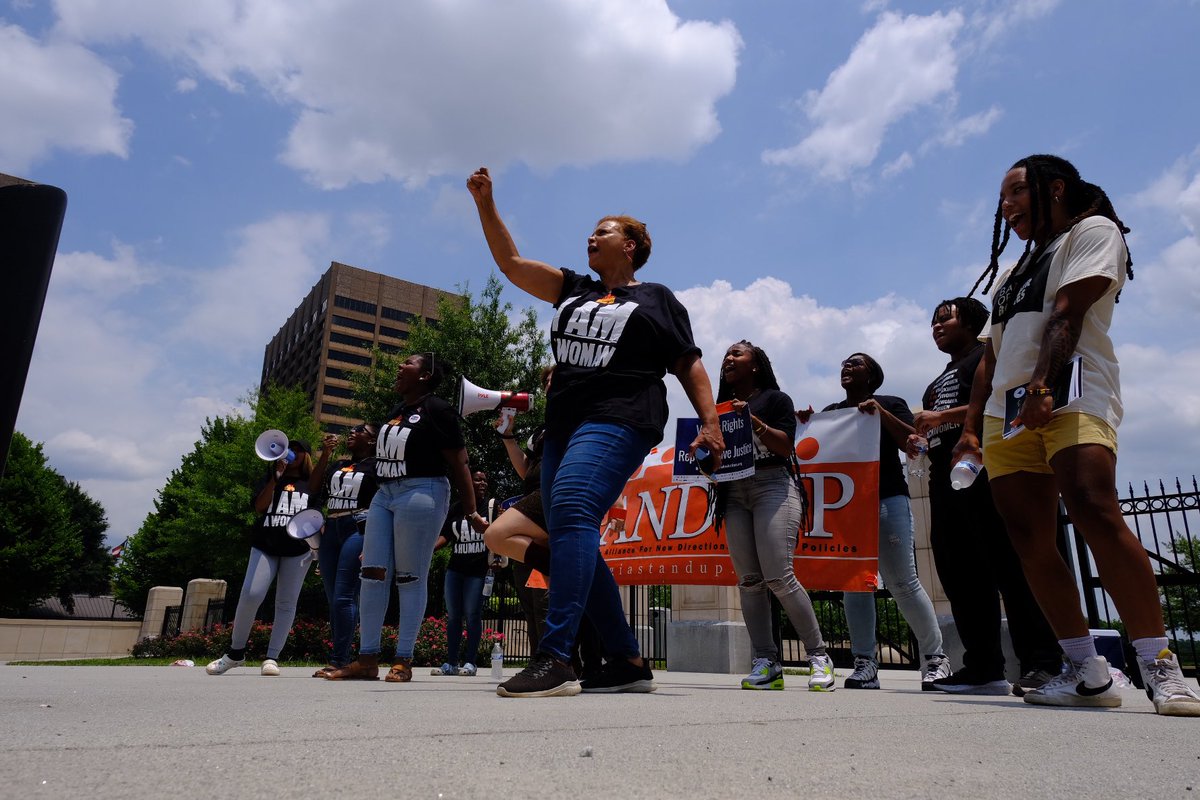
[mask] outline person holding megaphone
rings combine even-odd
[[[247,640],[258,610],[273,582],[278,578],[275,595],[275,613],[267,653],[259,671],[265,676],[278,676],[280,671],[276,660],[285,645],[295,617],[297,602],[312,557],[309,543],[288,533],[288,526],[293,518],[312,504],[309,482],[314,470],[310,448],[307,442],[297,439],[288,440],[276,431],[270,431],[259,439],[259,457],[279,455],[254,491],[252,504],[259,517],[253,527],[250,555],[234,618],[230,649],[218,659],[208,664],[206,670],[209,675],[219,675],[244,664]],[[277,441],[268,441],[268,434],[276,434]]]

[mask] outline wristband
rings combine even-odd
[[[753,434],[760,436],[764,433],[767,427],[764,423],[753,429]]]
[[[498,434],[499,438],[503,440],[514,440],[516,437],[513,435]]]
[[[1054,390],[1050,388],[1044,387],[1042,388],[1027,388],[1026,391],[1027,395],[1037,397],[1051,396],[1053,394]]]

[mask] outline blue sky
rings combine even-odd
[[[1039,0],[963,3],[704,0],[346,0],[332,5],[240,0],[184,3],[155,0],[9,0],[0,4],[0,171],[63,187],[70,204],[17,428],[45,444],[53,465],[104,503],[117,541],[136,530],[167,476],[196,440],[204,417],[229,411],[259,379],[263,347],[332,259],[447,289],[481,286],[492,267],[463,181],[480,164],[493,169],[498,203],[525,255],[583,269],[585,236],[603,213],[630,213],[647,221],[655,250],[642,278],[671,285],[688,307],[711,375],[726,345],[745,336],[766,348],[798,406],[839,400],[836,364],[855,349],[874,353],[888,374],[883,390],[913,402],[945,362],[929,339],[928,319],[936,301],[966,292],[986,263],[999,182],[1008,164],[1031,152],[1061,153],[1106,190],[1129,227],[1136,278],[1126,289],[1114,323],[1126,403],[1118,471],[1122,482],[1193,475],[1200,436],[1200,339],[1191,323],[1200,307],[1200,55],[1200,3],[1184,0],[1139,3]],[[681,391],[671,386],[673,410],[688,413]],[[519,307],[533,304],[512,289],[505,296]]]

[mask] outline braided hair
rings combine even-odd
[[[744,347],[751,352],[752,359],[758,371],[754,372],[754,387],[759,390],[770,389],[779,390],[780,387],[769,358],[763,349],[755,345],[748,340],[743,339],[735,343]],[[716,402],[725,402],[733,399],[733,390],[726,382],[722,371],[719,378]]]
[[[743,339],[733,345],[741,345],[750,351],[753,362],[757,368],[754,373],[754,385],[756,390],[781,390],[770,360],[765,351],[748,340]],[[710,507],[713,513],[714,529],[719,529],[724,521],[728,497],[728,484],[723,482],[716,485],[715,492],[710,484],[708,495]],[[798,490],[801,506],[801,515],[802,525],[808,518],[809,502],[807,492],[801,478],[798,458],[793,450],[787,458],[787,465],[792,481]],[[716,403],[733,400],[733,391],[726,381],[722,372],[719,379]]]
[[[1038,233],[1051,231],[1051,210],[1053,202],[1050,185],[1055,179],[1064,181],[1062,201],[1070,218],[1064,230],[1069,229],[1084,218],[1100,215],[1115,223],[1123,238],[1131,231],[1118,217],[1110,200],[1102,188],[1082,180],[1077,169],[1067,160],[1054,155],[1036,154],[1019,160],[1010,169],[1024,168],[1030,195],[1030,221],[1034,234],[1030,238],[1016,267],[1037,261],[1050,241],[1037,242]],[[971,297],[985,279],[984,294],[990,290],[999,271],[999,258],[1010,238],[1011,229],[1002,212],[1003,200],[997,203],[989,264],[966,296]],[[1133,279],[1132,260],[1126,243],[1127,252],[1126,271],[1129,280]]]

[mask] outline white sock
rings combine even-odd
[[[1068,659],[1077,664],[1088,658],[1097,656],[1094,638],[1090,634],[1089,636],[1059,640],[1059,644]]]
[[[1135,649],[1140,660],[1149,663],[1154,662],[1158,657],[1161,652],[1169,647],[1169,641],[1167,637],[1150,637],[1133,640],[1132,644]]]

